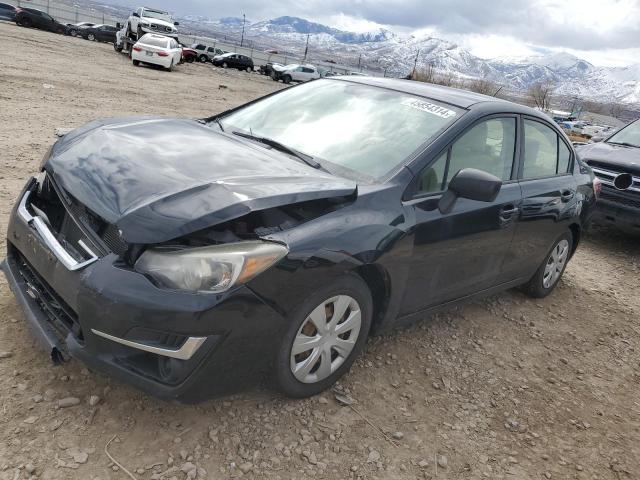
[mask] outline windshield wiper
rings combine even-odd
[[[607,143],[617,145],[625,146],[627,147],[640,148],[640,145],[633,144],[628,142],[605,142]]]
[[[246,138],[262,143],[280,151],[294,156],[308,165],[316,169],[321,169],[326,171],[320,164],[311,157],[281,143],[275,140],[266,137],[262,137],[251,134],[238,131],[232,131],[233,134],[241,137]]]

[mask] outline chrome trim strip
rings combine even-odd
[[[615,188],[613,181],[617,176],[625,172],[614,172],[595,167],[591,167],[593,171],[603,184],[610,186]],[[636,192],[640,193],[640,177],[633,176],[633,185],[625,190],[617,190],[620,191],[627,191]],[[601,175],[608,178],[603,178],[599,175]]]
[[[89,259],[82,262],[76,261],[61,245],[43,220],[38,216],[31,215],[27,208],[27,202],[31,192],[27,191],[19,203],[18,212],[19,216],[29,225],[37,231],[44,242],[50,250],[54,253],[57,258],[67,269],[72,271],[81,269],[98,260],[97,255],[88,248],[82,240],[78,242],[83,249],[90,255]]]
[[[189,360],[203,344],[208,337],[189,337],[179,349],[170,349],[153,346],[116,337],[95,329],[91,329],[92,333],[120,344],[141,350],[159,355],[182,360]]]

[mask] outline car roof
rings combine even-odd
[[[539,117],[546,117],[544,114],[529,107],[524,106],[505,100],[465,90],[422,82],[410,80],[376,77],[363,77],[350,75],[348,76],[341,76],[332,78],[333,81],[346,81],[390,89],[408,93],[413,95],[420,96],[466,109],[470,108],[474,105],[481,103],[492,103],[498,106],[508,106],[508,112],[528,114]]]

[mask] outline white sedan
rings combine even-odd
[[[141,63],[160,65],[170,71],[180,62],[182,54],[182,49],[175,39],[162,35],[147,33],[136,42],[132,48],[132,57],[133,65],[137,66]]]

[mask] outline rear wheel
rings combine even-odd
[[[29,18],[25,18],[21,20],[21,25],[28,28],[32,26],[32,23],[30,19]]]
[[[208,61],[208,57],[206,55],[202,54],[198,57],[199,62],[206,63]]]
[[[565,270],[570,257],[573,243],[573,237],[571,232],[567,232],[555,241],[554,245],[542,264],[536,272],[532,279],[522,287],[522,291],[535,298],[543,298],[549,295],[556,287]]]
[[[133,62],[132,62],[134,66],[139,66],[140,64],[141,63],[137,60],[133,60]]]
[[[251,66],[247,66],[246,69],[246,71],[250,73],[251,71],[252,73],[253,69]]]
[[[348,371],[362,349],[367,338],[371,324],[373,306],[370,291],[364,282],[357,276],[346,276],[319,290],[309,296],[289,317],[290,325],[278,349],[275,367],[275,380],[280,390],[288,396],[301,398],[314,395],[330,387],[343,375]]]
[[[227,62],[223,62],[222,64],[222,68],[225,68],[225,70],[228,66]]]

